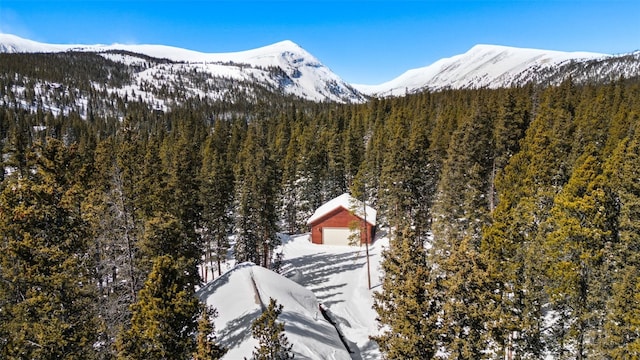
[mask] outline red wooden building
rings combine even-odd
[[[360,236],[360,244],[371,243],[375,235],[376,217],[376,210],[368,206],[363,206],[363,203],[346,193],[320,206],[308,220],[307,223],[311,229],[311,241],[316,244],[339,245],[349,245],[351,235]],[[362,232],[363,224],[366,224],[366,232]]]

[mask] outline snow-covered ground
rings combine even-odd
[[[386,238],[379,239],[369,248],[372,290],[368,288],[366,252],[364,247],[315,245],[309,241],[309,235],[300,235],[285,238],[281,250],[283,254],[282,276],[253,264],[240,264],[199,290],[199,297],[218,309],[220,315],[215,322],[219,341],[231,349],[224,359],[236,359],[249,358],[257,342],[251,337],[250,325],[261,313],[271,296],[283,305],[283,313],[278,320],[285,322],[285,332],[298,359],[377,359],[381,358],[378,346],[368,337],[378,333],[372,296],[374,291],[380,291],[380,263],[382,250],[389,245]],[[324,309],[331,322],[324,319],[319,309],[320,305]],[[344,342],[339,339],[338,330],[343,336]]]
[[[371,272],[371,290],[368,289],[366,250],[364,246],[359,247],[318,245],[310,243],[308,234],[293,238],[284,245],[284,257],[283,274],[313,292],[328,311],[349,343],[353,359],[378,359],[380,356],[377,344],[369,339],[370,335],[378,334],[376,314],[372,307],[373,303],[372,295],[374,291],[381,291],[380,282],[380,265],[382,249],[388,246],[388,239],[378,239],[369,249],[369,261]]]

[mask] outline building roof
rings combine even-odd
[[[359,217],[364,219],[364,216],[366,212],[366,221],[375,227],[376,221],[377,211],[369,206],[365,206],[365,212],[363,212],[363,203],[353,197],[349,193],[345,193],[320,206],[307,221],[307,225],[311,225],[326,215],[339,208],[343,208],[347,210],[354,210],[354,214]]]

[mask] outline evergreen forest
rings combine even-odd
[[[557,86],[526,86],[503,89],[449,90],[370,100],[363,104],[314,103],[272,94],[254,102],[184,100],[164,112],[134,98],[100,98],[101,109],[54,112],[36,101],[28,108],[9,100],[0,110],[0,146],[3,156],[0,189],[0,359],[216,359],[226,352],[212,339],[214,311],[201,305],[195,295],[197,286],[218,276],[226,256],[276,269],[277,233],[306,233],[306,220],[319,205],[347,191],[378,209],[379,224],[390,236],[390,248],[384,253],[382,287],[373,293],[381,331],[374,338],[386,359],[597,359],[639,359],[640,351],[640,128],[640,80],[624,79],[601,84],[574,84],[570,79]],[[81,77],[75,90],[61,90],[60,101],[83,91]],[[3,77],[2,97],[9,97],[7,77]]]

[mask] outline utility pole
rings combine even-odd
[[[365,198],[366,198],[364,186],[363,187],[363,193],[362,197],[363,197],[362,201],[363,205],[363,227],[365,235],[366,260],[367,266],[368,289],[371,290],[371,276],[370,272],[369,251],[369,241],[370,235],[367,229],[367,212]]]

